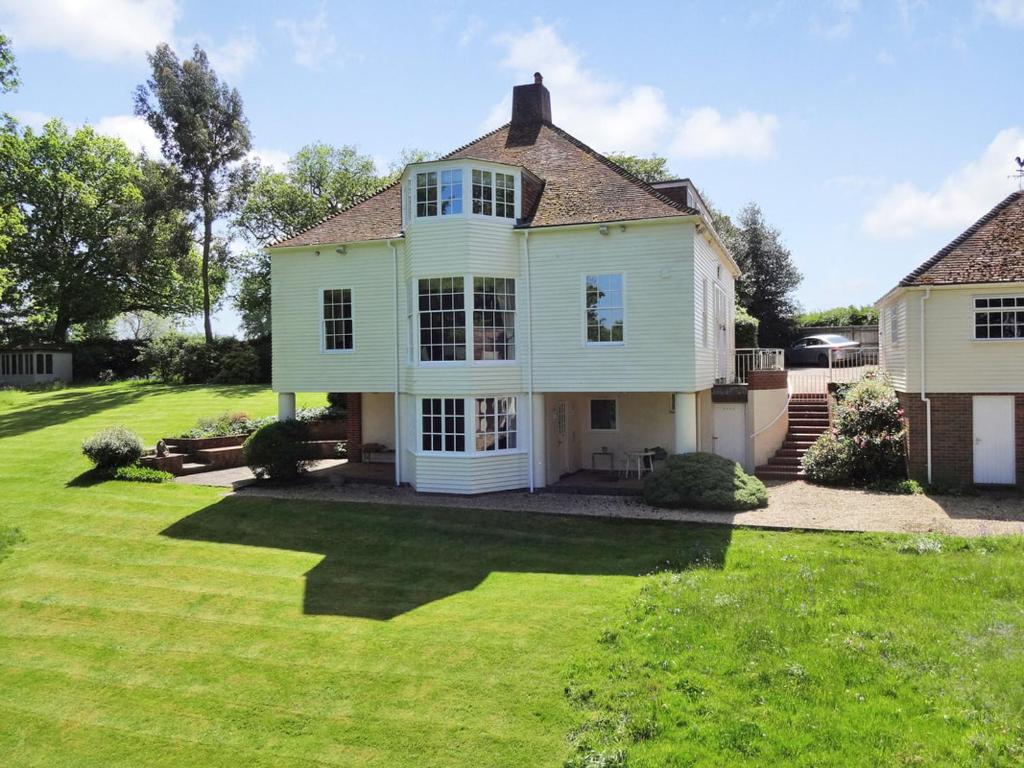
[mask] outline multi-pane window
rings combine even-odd
[[[465,400],[461,398],[423,398],[421,402],[421,447],[424,451],[465,452]]]
[[[438,174],[434,171],[430,171],[416,174],[416,209],[418,217],[436,216],[438,211],[437,201],[438,197],[438,190],[437,186]]]
[[[515,360],[515,280],[511,278],[475,277],[473,281],[473,322],[474,360]]]
[[[351,294],[351,289],[328,289],[323,291],[323,346],[325,351],[353,350],[353,328]]]
[[[440,176],[440,212],[441,216],[448,215],[461,214],[463,209],[463,194],[462,169],[442,170]]]
[[[1024,295],[1018,296],[988,297],[974,299],[975,340],[1003,339],[1024,339]]]
[[[499,217],[508,218],[515,218],[515,185],[514,176],[510,174],[495,173],[495,215]]]
[[[621,344],[624,340],[624,309],[623,278],[622,274],[586,275],[586,341],[591,344]]]
[[[455,361],[466,361],[466,323],[464,277],[425,278],[418,281],[418,295],[420,338],[420,362]]]
[[[475,444],[477,452],[515,449],[517,445],[517,403],[515,397],[488,397],[476,399],[475,430]]]
[[[474,169],[472,173],[472,210],[473,214],[493,215],[493,172]]]
[[[592,399],[590,402],[590,429],[596,431],[613,431],[617,429],[617,401],[614,399]]]

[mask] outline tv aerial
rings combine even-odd
[[[1017,167],[1016,171],[1007,178],[1018,180],[1018,191],[1024,191],[1024,158],[1017,156],[1015,160]]]

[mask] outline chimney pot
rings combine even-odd
[[[543,83],[543,77],[541,73],[535,71],[534,76],[534,83],[539,85]]]

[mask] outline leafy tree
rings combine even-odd
[[[209,344],[213,338],[211,315],[211,266],[215,249],[214,224],[217,218],[234,210],[243,198],[242,191],[249,180],[250,168],[242,161],[251,148],[251,137],[238,91],[221,82],[210,66],[206,53],[196,45],[191,59],[181,61],[168,45],[162,43],[149,57],[152,73],[147,83],[138,87],[135,96],[135,113],[146,120],[160,140],[164,157],[178,168],[190,191],[203,224],[201,273],[205,338]]]
[[[185,214],[169,202],[174,200],[175,176],[162,165],[136,157],[121,140],[96,134],[88,125],[71,133],[61,120],[50,120],[38,134],[31,129],[0,132],[0,199],[10,200],[22,216],[19,231],[11,233],[5,261],[8,286],[3,295],[4,320],[46,326],[51,339],[64,342],[72,325],[107,321],[122,311],[148,310],[170,314],[195,310],[198,292],[189,281],[198,271]]]
[[[625,153],[613,152],[605,156],[635,176],[648,183],[676,178],[667,167],[667,159],[653,154],[646,158]]]
[[[20,84],[18,70],[12,49],[10,39],[5,35],[0,32],[0,93],[10,92],[16,90]]]
[[[783,346],[788,343],[798,306],[793,295],[803,277],[793,262],[790,251],[783,245],[780,232],[765,221],[762,211],[755,203],[749,203],[740,213],[737,222],[718,212],[712,213],[716,229],[739,266],[742,274],[736,285],[737,303],[759,321],[759,339],[763,346]]]
[[[798,319],[799,324],[806,327],[829,326],[856,326],[877,324],[879,320],[878,311],[871,305],[858,306],[850,305],[845,307],[839,307],[801,314]]]
[[[441,155],[437,152],[415,148],[403,148],[397,157],[388,165],[387,173],[381,178],[382,186],[393,183],[399,178],[407,165],[414,163],[438,159]]]
[[[235,221],[235,226],[242,231],[255,250],[243,257],[242,275],[234,302],[241,315],[243,331],[250,339],[270,334],[270,258],[263,249],[271,242],[294,235],[376,191],[389,180],[378,176],[372,158],[361,154],[352,146],[333,147],[319,142],[301,148],[289,161],[284,171],[260,170]]]

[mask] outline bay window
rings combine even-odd
[[[495,173],[495,215],[504,218],[515,218],[515,187],[514,176],[510,174]]]
[[[472,213],[491,216],[493,213],[493,189],[492,182],[493,176],[492,172],[475,169],[472,172],[472,196],[473,200]]]
[[[473,281],[473,322],[474,360],[499,360],[506,361],[515,359],[515,280],[511,278],[475,277]]]
[[[515,337],[515,300],[516,282],[514,278],[478,276],[474,277],[453,276],[417,279],[417,302],[419,322],[419,361],[423,363],[477,361],[514,361],[516,356]],[[467,357],[467,343],[472,343],[472,357]],[[471,318],[466,308],[467,301],[472,303]],[[467,342],[467,336],[471,333],[471,342]]]
[[[450,277],[422,279],[418,280],[418,294],[420,337],[420,362],[462,361],[466,360],[466,323],[464,277]]]
[[[476,399],[475,434],[475,443],[477,452],[507,450],[517,448],[517,399],[513,397],[486,397]]]
[[[429,452],[465,452],[465,401],[461,398],[422,398],[421,403],[421,450]]]

